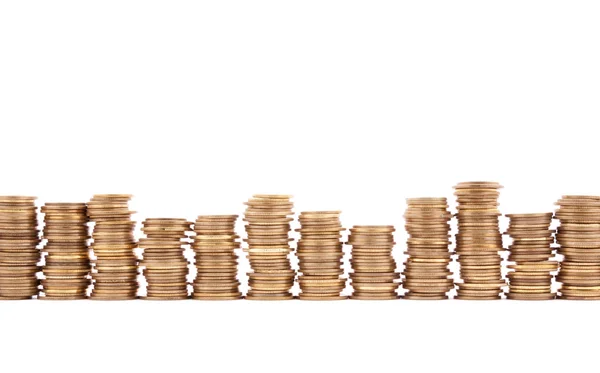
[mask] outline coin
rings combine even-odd
[[[292,269],[289,257],[293,251],[290,244],[294,240],[289,237],[291,229],[290,224],[293,220],[293,203],[289,195],[254,194],[245,204],[246,208],[243,220],[246,224],[245,226],[247,237],[244,241],[247,245],[243,250],[247,252],[252,272],[248,273],[251,280],[246,299],[255,300],[281,300],[294,299],[291,293],[296,273]],[[272,271],[277,271],[288,274],[284,283],[280,283],[277,278],[264,278],[260,282],[252,280],[257,275],[272,273],[278,273]]]
[[[353,292],[350,299],[365,300],[382,300],[399,299],[397,292],[399,285],[396,281],[401,277],[396,271],[396,262],[392,255],[392,251],[395,244],[393,234],[395,230],[394,226],[362,225],[351,227],[348,242],[352,247],[352,257],[350,261],[352,269],[350,276]]]
[[[197,217],[194,227],[195,236],[192,246],[195,253],[195,265],[197,274],[193,283],[193,289],[192,298],[200,300],[234,300],[243,298],[239,287],[240,283],[237,277],[238,256],[236,252],[240,247],[239,237],[235,232],[235,225],[238,219],[238,215],[206,215]]]
[[[37,265],[41,258],[40,251],[37,246],[40,242],[37,220],[37,208],[35,204],[36,197],[20,196],[0,196],[0,299],[30,299],[38,294],[38,284],[37,273],[39,269]]]
[[[557,252],[564,256],[557,280],[563,283],[560,289],[560,298],[565,299],[582,300],[586,299],[593,300],[598,299],[599,294],[597,289],[600,284],[600,196],[586,196],[569,195],[561,197],[556,203],[558,207],[554,215],[560,222],[556,235],[556,241],[559,246]]]
[[[41,281],[43,297],[56,300],[63,299],[83,299],[87,297],[88,289],[91,283],[90,278],[90,263],[88,242],[89,238],[87,208],[85,203],[64,203],[47,203],[40,209],[44,214],[44,223],[43,236],[45,240],[44,253],[46,253],[44,266],[42,270],[45,280]],[[56,272],[60,270],[61,274],[57,279]]]
[[[94,195],[87,205],[87,214],[90,221],[94,223],[91,248],[95,258],[92,262],[93,266],[92,272],[93,288],[90,295],[91,299],[104,300],[124,300],[137,298],[138,284],[137,280],[138,262],[134,249],[138,247],[133,232],[137,223],[130,218],[136,212],[129,210],[128,203],[132,196],[125,194],[102,194]]]
[[[140,240],[139,246],[143,251],[143,258],[139,264],[141,271],[147,282],[147,295],[142,299],[155,300],[180,300],[188,298],[188,284],[187,277],[189,264],[184,255],[185,248],[188,244],[192,223],[183,218],[148,218],[142,222],[142,231],[146,237]]]
[[[404,214],[406,231],[409,235],[406,252],[408,256],[405,263],[403,274],[402,286],[405,291],[404,298],[416,300],[427,299],[447,299],[449,292],[455,287],[452,279],[447,278],[452,273],[448,270],[448,266],[452,261],[452,252],[449,248],[450,243],[450,221],[452,216],[448,208],[447,198],[421,197],[406,199],[407,207]]]
[[[301,228],[296,230],[301,234],[296,253],[299,260],[300,269],[298,279],[301,292],[299,296],[299,300],[339,300],[347,298],[341,295],[346,285],[346,280],[343,276],[343,269],[340,265],[344,256],[341,232],[345,232],[340,220],[341,211],[309,211],[298,214]]]
[[[500,299],[503,287],[505,283],[502,276],[502,259],[498,253],[503,251],[502,238],[499,228],[499,219],[498,203],[499,191],[502,187],[498,182],[461,182],[454,187],[458,204],[456,216],[458,223],[458,233],[456,237],[456,251],[460,268],[460,276],[462,280],[458,285],[456,299]]]

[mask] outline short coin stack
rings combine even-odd
[[[353,270],[350,274],[351,284],[354,290],[351,299],[366,300],[385,300],[398,298],[397,292],[399,285],[396,280],[400,278],[400,274],[396,272],[396,262],[392,255],[392,251],[395,244],[393,234],[395,230],[393,226],[354,226],[350,231],[348,244],[352,245],[352,254],[351,265]]]
[[[558,271],[558,262],[551,260],[554,256],[554,249],[552,245],[554,241],[554,232],[550,229],[553,213],[540,213],[538,214],[509,214],[510,224],[506,233],[514,240],[510,247],[509,261],[516,263],[508,265],[508,269],[515,270],[508,273],[509,287],[508,299],[525,300],[550,300],[556,298],[552,290],[553,272]]]
[[[143,250],[143,260],[139,263],[147,283],[147,294],[145,299],[152,300],[179,300],[188,298],[188,284],[187,280],[188,270],[188,262],[185,257],[183,245],[187,244],[187,233],[191,231],[191,223],[185,219],[169,218],[148,218],[143,223],[142,231],[147,237],[140,239],[139,245]]]
[[[292,269],[289,257],[291,251],[289,233],[291,229],[290,224],[293,220],[293,204],[290,196],[280,195],[254,195],[246,204],[247,206],[244,219],[247,223],[246,227],[248,248],[246,249],[253,272],[248,273],[250,289],[245,299],[254,300],[281,300],[294,299],[290,291],[294,283],[296,272]]]
[[[35,204],[35,197],[13,196],[0,196],[0,300],[5,299],[10,300],[29,299],[38,294],[38,284],[37,274],[39,270],[38,263],[40,259],[40,252],[36,246],[40,243],[37,216],[37,208]]]
[[[195,264],[197,273],[193,286],[193,298],[201,300],[230,300],[241,299],[242,295],[239,289],[240,283],[237,276],[238,256],[235,250],[240,248],[239,236],[235,233],[235,226],[238,215],[213,215],[211,216],[198,216],[194,226],[195,237],[192,247],[195,253]]]
[[[338,300],[348,298],[340,295],[346,284],[346,279],[341,277],[344,273],[342,262],[344,254],[341,234],[344,230],[341,224],[339,211],[300,212],[299,219],[302,228],[297,230],[302,235],[298,242],[297,255],[299,259],[300,274],[298,279],[301,291],[298,299],[305,300]]]
[[[405,213],[406,229],[410,237],[407,242],[407,249],[405,253],[409,256],[405,264],[403,288],[410,291],[403,297],[407,299],[424,300],[439,300],[448,298],[447,293],[454,288],[452,274],[448,267],[452,259],[452,253],[449,249],[450,242],[450,228],[449,223],[452,217],[449,211],[446,198],[411,198],[406,200],[408,206]]]
[[[121,300],[136,299],[138,287],[137,278],[137,269],[138,261],[134,251],[137,246],[133,232],[135,228],[135,223],[130,216],[135,212],[129,211],[128,202],[131,198],[131,195],[105,194],[103,195],[95,195],[88,204],[88,215],[91,221],[95,223],[92,234],[93,242],[91,247],[96,258],[92,275],[94,281],[91,299],[106,300]]]
[[[557,232],[556,238],[559,245],[558,253],[564,255],[564,257],[557,280],[563,284],[560,290],[562,299],[583,300],[600,300],[600,196],[564,196],[556,203],[559,207],[554,216],[561,221]]]
[[[43,251],[46,255],[43,270],[44,279],[42,281],[44,295],[42,299],[68,300],[75,299],[85,299],[91,282],[89,276],[91,268],[89,256],[88,240],[89,240],[87,208],[85,203],[46,203],[40,210],[45,214],[44,219],[45,225],[43,231],[43,237],[46,241]]]
[[[500,299],[506,283],[502,276],[502,258],[498,252],[503,251],[502,237],[499,230],[499,218],[498,201],[500,185],[494,182],[464,182],[454,186],[458,204],[458,233],[456,237],[456,251],[459,256],[460,270],[462,282],[458,284],[457,299],[484,300]]]

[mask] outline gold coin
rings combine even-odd
[[[404,294],[404,299],[411,300],[445,300],[449,299],[447,295],[443,294],[437,294],[431,295],[420,293],[413,293],[412,291],[405,295]]]
[[[214,295],[199,295],[193,294],[192,299],[198,300],[211,301],[219,301],[232,300],[236,300],[243,299],[243,298],[240,292],[239,295],[228,295],[224,296]]]

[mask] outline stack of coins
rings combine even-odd
[[[85,203],[46,203],[40,210],[45,214],[44,219],[45,225],[43,231],[43,237],[46,241],[43,250],[46,255],[42,282],[44,297],[41,299],[55,299],[59,300],[82,299],[87,298],[87,291],[91,283],[89,275],[91,267],[90,263],[88,243],[89,238],[87,208]]]
[[[290,224],[293,220],[293,204],[290,200],[291,196],[281,195],[254,195],[246,204],[247,206],[244,219],[247,223],[246,227],[248,248],[246,249],[253,272],[249,273],[249,290],[246,298],[252,300],[281,300],[294,299],[290,291],[294,284],[296,272],[292,269],[289,257],[291,251],[289,234],[291,229]]]
[[[346,279],[341,276],[345,273],[342,266],[344,252],[341,240],[343,229],[339,217],[341,212],[337,211],[300,212],[299,219],[302,228],[296,230],[302,235],[298,243],[297,254],[299,261],[300,274],[298,279],[301,291],[298,299],[305,300],[338,300],[348,298],[340,295],[346,284]]]
[[[354,291],[351,298],[361,300],[379,300],[398,299],[397,291],[399,286],[396,280],[400,278],[400,274],[396,272],[396,262],[392,255],[392,251],[395,244],[393,234],[395,230],[393,226],[354,226],[351,230],[348,242],[352,247],[352,258],[350,262],[353,270],[350,274],[351,282]]]
[[[449,250],[450,240],[450,228],[449,223],[452,217],[449,211],[446,198],[412,198],[407,200],[407,209],[405,213],[406,229],[409,236],[407,243],[407,252],[408,258],[405,264],[403,286],[409,292],[405,294],[405,299],[426,300],[448,299],[447,293],[454,288],[452,274],[449,268],[453,253]]]
[[[558,280],[562,285],[560,291],[562,299],[583,300],[600,300],[600,196],[564,196],[556,203],[559,207],[554,216],[561,221],[557,231],[556,238],[559,245],[558,253],[563,255],[564,259],[561,265]]]
[[[516,263],[508,265],[508,269],[515,270],[508,273],[509,285],[508,299],[525,300],[550,300],[555,298],[555,293],[552,292],[553,272],[558,271],[558,262],[551,260],[554,256],[554,232],[550,229],[553,213],[540,213],[538,214],[509,214],[510,224],[506,233],[514,240],[509,247],[509,261]]]
[[[237,276],[238,256],[235,250],[240,249],[239,237],[234,230],[238,215],[213,215],[211,216],[198,216],[194,226],[195,237],[192,247],[195,253],[195,264],[197,273],[193,286],[193,298],[201,300],[234,300],[243,298],[239,289],[240,283]]]
[[[8,300],[29,299],[38,294],[38,288],[39,282],[37,278],[38,264],[40,257],[40,252],[36,246],[40,243],[37,216],[37,209],[35,205],[35,197],[13,196],[0,196],[0,300],[4,299]]]
[[[136,299],[138,287],[137,278],[137,270],[138,260],[134,251],[137,246],[134,236],[135,223],[130,216],[135,212],[129,211],[128,202],[131,198],[131,195],[107,194],[103,195],[95,195],[88,204],[88,215],[91,221],[95,223],[92,234],[93,242],[91,247],[96,258],[92,272],[93,288],[90,299],[107,300],[121,300]]]
[[[188,298],[188,284],[187,280],[188,270],[188,262],[184,255],[185,245],[189,243],[187,233],[191,231],[191,223],[185,219],[169,218],[148,218],[143,223],[142,231],[147,237],[140,240],[139,245],[143,250],[143,257],[140,266],[147,283],[147,294],[145,299],[154,300],[179,300]]]
[[[464,182],[454,186],[458,204],[458,213],[456,214],[458,222],[458,233],[456,237],[456,251],[459,256],[460,270],[462,282],[458,284],[457,299],[484,300],[500,299],[506,283],[502,276],[502,258],[499,253],[503,250],[502,236],[499,230],[499,218],[498,201],[500,185],[494,182]]]

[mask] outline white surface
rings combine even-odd
[[[397,253],[401,252],[404,239],[402,216],[406,196],[452,196],[452,185],[463,180],[498,180],[504,184],[500,205],[504,213],[550,211],[561,194],[600,194],[597,166],[600,89],[600,5],[594,1],[327,1],[116,1],[57,1],[3,2],[0,6],[0,107],[2,176],[0,194],[32,194],[44,201],[86,201],[94,193],[118,192],[135,194],[136,219],[167,216],[193,218],[199,214],[243,212],[243,202],[253,193],[294,193],[297,210],[342,209],[344,224],[394,224],[399,228]],[[46,371],[103,371],[135,367],[159,369],[294,371],[306,368],[326,369],[473,371],[578,367],[593,361],[600,303],[438,302],[251,303],[145,302],[0,302],[0,368],[13,372],[15,365]]]

